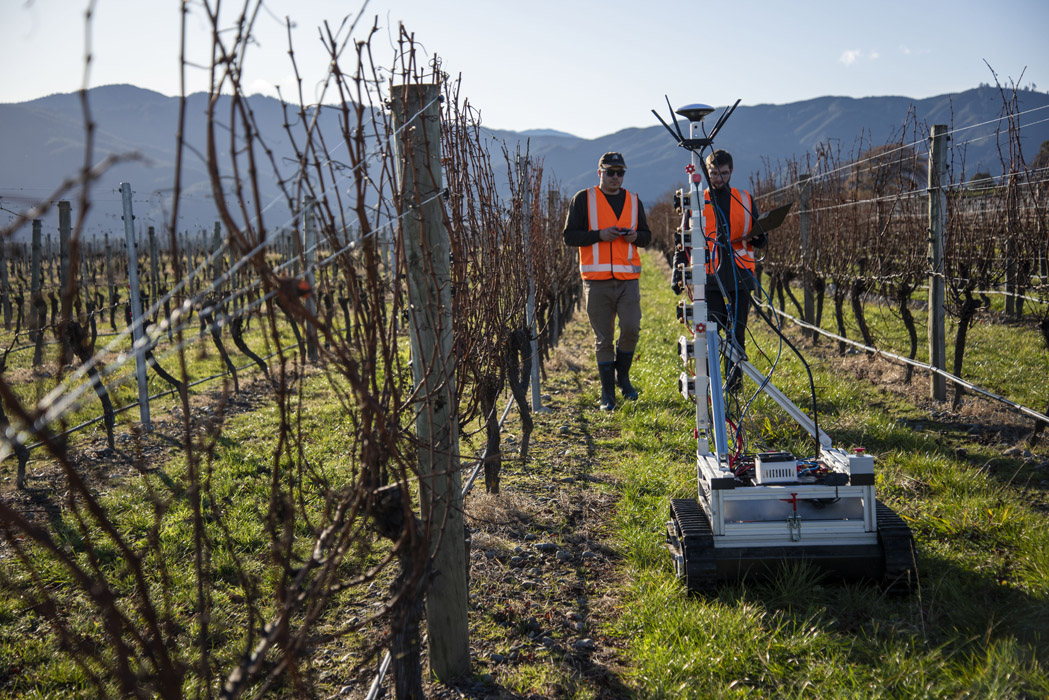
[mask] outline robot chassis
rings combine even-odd
[[[683,270],[684,283],[692,286],[693,301],[680,304],[679,313],[692,335],[678,339],[681,361],[696,368],[692,376],[682,372],[679,386],[685,398],[695,398],[697,498],[672,499],[666,535],[676,574],[691,592],[711,592],[719,582],[768,576],[787,562],[809,561],[834,577],[875,580],[893,592],[907,592],[916,581],[915,552],[911,531],[900,517],[875,497],[874,459],[860,450],[849,453],[833,446],[830,437],[781,392],[750,362],[733,357],[744,373],[813,437],[818,446],[815,458],[799,460],[785,451],[754,455],[753,466],[731,465],[723,388],[721,383],[717,323],[708,317],[705,296],[707,244],[705,237],[702,184],[705,167],[701,155],[738,104],[723,112],[708,136],[702,132],[702,121],[714,108],[692,103],[675,111],[690,123],[688,139],[674,121],[673,129],[653,110],[657,118],[691,155],[689,187],[678,192],[683,217],[677,244],[691,252],[691,267]]]

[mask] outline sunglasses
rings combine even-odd
[[[603,171],[607,176],[618,177],[623,177],[625,174],[625,169],[604,169]]]

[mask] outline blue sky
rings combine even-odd
[[[654,126],[653,108],[665,112],[664,94],[676,105],[702,101],[719,107],[742,98],[743,104],[784,103],[825,95],[925,97],[964,90],[993,80],[987,61],[1002,80],[1049,90],[1049,49],[1046,44],[1049,10],[1047,0],[1006,0],[996,3],[928,0],[749,2],[590,1],[371,0],[365,10],[367,27],[377,15],[382,30],[372,44],[377,61],[389,65],[398,22],[403,21],[430,54],[440,54],[445,71],[462,75],[462,92],[479,111],[486,126],[517,130],[551,128],[592,139],[624,128]],[[0,0],[0,102],[20,102],[51,93],[77,91],[84,80],[84,0]],[[93,58],[88,84],[130,83],[171,95],[179,94],[179,0],[96,0],[93,28]],[[335,28],[348,12],[356,12],[363,4],[345,0],[270,0],[260,15],[244,81],[260,92],[275,94],[273,85],[292,86],[284,17],[293,19],[296,60],[309,92],[324,75],[327,61],[319,43],[317,28],[326,18]],[[199,2],[190,2],[188,52],[191,61],[208,62],[208,33]],[[187,70],[188,92],[207,89],[206,70]],[[227,12],[242,3],[222,0]]]

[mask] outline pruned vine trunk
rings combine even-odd
[[[200,318],[201,324],[207,327],[213,340],[213,342],[227,370],[231,374],[234,384],[234,389],[235,393],[239,393],[239,381],[236,368],[224,346],[221,336],[221,328],[217,320],[216,316],[221,314],[221,310],[211,306],[205,306],[200,313]]]
[[[842,284],[836,283],[834,289],[834,299],[835,317],[838,335],[843,338],[847,338],[847,334],[844,317],[843,308],[846,292],[846,287]],[[845,355],[846,343],[840,340],[838,342],[838,355]]]
[[[231,323],[231,336],[237,348],[259,366],[267,380],[272,381],[267,364],[259,355],[252,351],[243,338],[243,328],[245,320],[244,316],[237,316]]]
[[[344,326],[344,333],[346,341],[348,342],[352,341],[352,328],[351,317],[349,309],[349,305],[350,299],[345,296],[340,296],[338,302],[343,312]]]
[[[862,302],[862,296],[866,292],[867,286],[865,280],[858,279],[853,281],[850,287],[850,297],[851,307],[865,345],[871,348],[875,348],[875,342],[866,322]]]
[[[103,421],[107,435],[107,444],[110,450],[115,450],[114,430],[115,426],[115,415],[112,402],[96,365],[90,362],[94,354],[94,344],[81,325],[75,320],[70,319],[63,327],[66,343],[81,362],[87,364],[87,373],[93,389],[101,403],[103,411]]]
[[[790,299],[796,311],[796,315],[800,318],[804,318],[804,313],[803,306],[799,301],[793,292],[790,283],[793,279],[794,275],[790,273],[786,273],[783,277],[782,287],[786,294]]]
[[[501,446],[501,437],[497,405],[497,401],[501,388],[501,382],[498,377],[489,375],[480,382],[480,401],[485,422],[486,436],[486,445],[484,455],[484,469],[486,493],[499,494],[499,481],[502,461]]]
[[[278,296],[275,300],[278,307],[284,314],[292,330],[295,337],[300,356],[304,362],[307,357],[307,353],[305,343],[297,322],[284,303]]]
[[[380,535],[395,542],[399,570],[391,586],[390,644],[391,666],[396,700],[423,700],[420,634],[425,595],[426,567],[420,567],[416,559],[420,553],[411,543],[412,537],[407,527],[413,524],[415,533],[422,532],[422,523],[416,518],[409,522],[402,490],[396,486],[383,486],[376,491],[376,497],[371,514],[372,521]]]
[[[1041,433],[1046,427],[1046,422],[1037,419],[1031,433],[1028,439],[1031,446],[1035,446],[1039,439]],[[1045,347],[1045,351],[1049,352],[1049,317],[1045,317],[1039,323],[1039,327]],[[1049,416],[1049,402],[1047,402],[1044,412]]]
[[[901,284],[896,286],[896,299],[899,312],[908,333],[909,345],[908,358],[912,360],[916,358],[918,339],[916,327],[913,316],[909,309],[910,295],[913,290],[912,286],[908,284]],[[908,384],[912,381],[913,373],[913,364],[906,365],[904,382]]]
[[[952,372],[956,377],[961,377],[968,331],[971,326],[977,311],[982,304],[973,298],[972,291],[967,289],[964,293],[965,297],[960,310],[958,321],[958,326],[955,338]],[[963,387],[955,382],[955,391],[952,403],[952,408],[956,409],[960,406],[962,398],[965,392]]]
[[[509,385],[520,412],[522,426],[521,447],[520,456],[522,461],[526,461],[530,440],[530,436],[534,426],[531,408],[528,401],[526,389],[531,372],[531,361],[529,335],[528,329],[519,329],[510,334],[508,351],[507,374]]]
[[[813,281],[813,286],[815,293],[815,312],[814,325],[821,328],[823,310],[824,296],[826,289],[826,282],[824,278],[816,276]],[[811,335],[811,341],[813,345],[817,344],[820,337],[820,333],[813,331]]]

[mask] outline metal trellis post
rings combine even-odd
[[[120,187],[122,197],[124,226],[125,230],[130,296],[133,348],[135,354],[139,399],[140,418],[143,428],[148,431],[152,430],[150,416],[146,358],[144,353],[146,341],[144,335],[138,268],[137,247],[135,238],[131,188],[130,183],[124,182]]]
[[[532,263],[531,246],[531,189],[529,181],[529,163],[527,157],[522,158],[519,153],[517,158],[518,182],[522,189],[521,199],[523,236],[525,253],[528,263],[528,293],[526,303],[526,321],[529,330],[531,362],[531,407],[534,412],[547,412],[551,410],[542,406],[540,387],[540,359],[538,351],[538,331],[536,313],[534,267]]]

